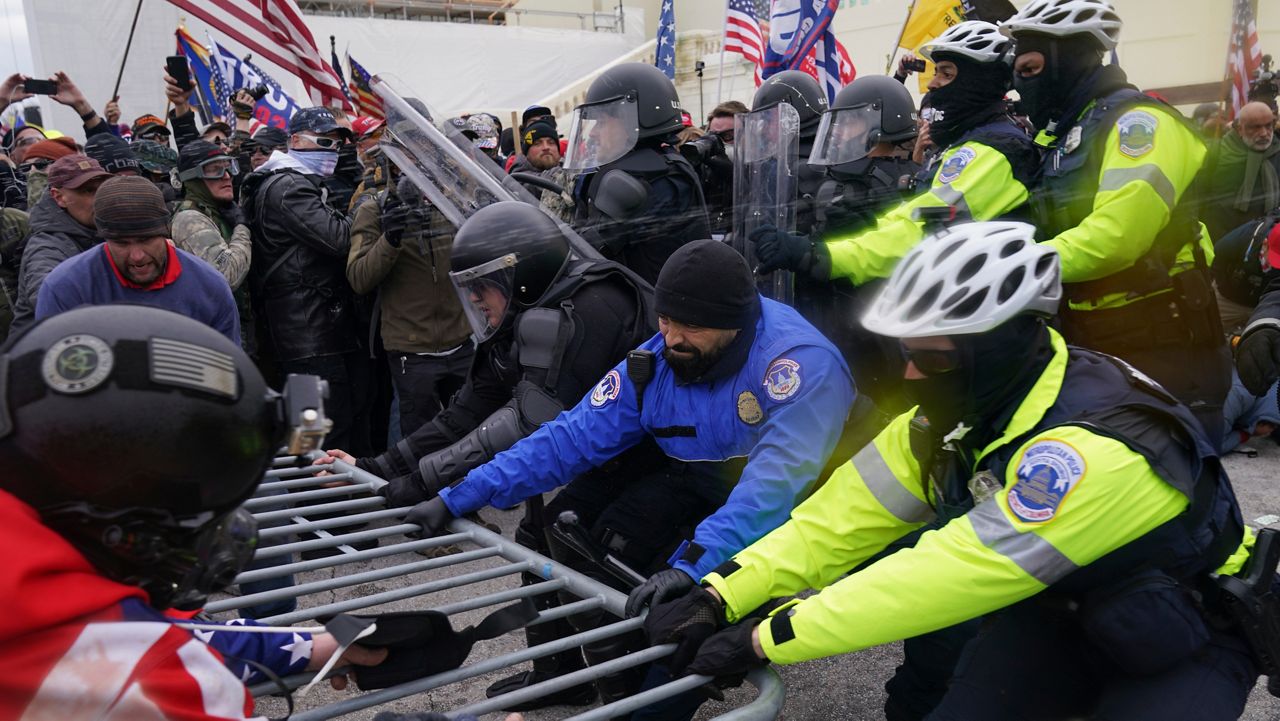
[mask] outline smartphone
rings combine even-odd
[[[187,60],[185,56],[168,56],[166,59],[166,68],[168,75],[174,79],[180,88],[189,89],[191,86],[190,74]]]
[[[925,72],[927,65],[925,59],[916,59],[905,64],[907,69],[914,72]]]
[[[55,95],[58,91],[57,83],[51,80],[31,79],[27,79],[23,84],[24,91],[32,94],[45,95]]]

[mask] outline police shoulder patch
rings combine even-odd
[[[1116,123],[1119,137],[1119,148],[1122,154],[1132,158],[1139,158],[1151,151],[1154,147],[1155,134],[1158,124],[1158,118],[1150,112],[1139,110],[1134,110],[1122,115]]]
[[[946,184],[954,182],[960,175],[967,165],[975,159],[977,153],[970,147],[961,147],[950,157],[944,162],[939,171],[937,178],[938,183]]]
[[[620,373],[615,369],[609,371],[593,389],[590,395],[590,402],[593,407],[601,407],[618,397],[622,387]]]
[[[800,364],[796,361],[786,358],[780,358],[773,361],[766,370],[763,385],[769,397],[775,401],[783,401],[791,397],[800,389],[802,381]]]
[[[1071,444],[1058,440],[1046,439],[1035,442],[1025,450],[1016,465],[1017,482],[1007,492],[1007,500],[1010,511],[1020,520],[1027,523],[1042,523],[1052,520],[1069,494],[1085,476],[1086,464],[1082,455]]]

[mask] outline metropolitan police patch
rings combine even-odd
[[[1154,147],[1155,132],[1158,124],[1157,118],[1148,112],[1137,110],[1124,114],[1116,123],[1119,130],[1119,149],[1124,155],[1134,158],[1138,158],[1151,151]]]
[[[1018,462],[1016,471],[1017,481],[1008,491],[1007,498],[1009,508],[1018,519],[1028,523],[1042,523],[1052,520],[1067,496],[1083,477],[1086,470],[1086,464],[1080,453],[1073,447],[1065,442],[1054,440],[1045,440],[1036,443],[1027,448]]]
[[[971,148],[963,147],[944,162],[938,173],[937,179],[938,183],[947,184],[956,180],[964,169],[976,156],[975,152]]]
[[[769,397],[775,401],[783,401],[795,394],[801,386],[800,364],[792,359],[780,358],[771,363],[766,371],[763,384]]]
[[[609,371],[593,389],[590,395],[590,402],[593,407],[600,407],[617,398],[621,389],[621,384],[620,375],[616,369]]]

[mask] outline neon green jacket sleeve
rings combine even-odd
[[[1187,498],[1157,476],[1144,459],[1119,442],[1074,426],[1063,426],[1039,433],[1020,447],[1008,467],[1004,488],[993,498],[938,530],[923,534],[919,542],[829,586],[816,595],[775,611],[790,617],[770,620],[760,626],[761,645],[772,662],[789,663],[850,652],[932,631],[988,613],[1034,595],[1076,569],[1137,538],[1183,511]],[[1035,523],[1026,522],[1010,508],[1011,491],[1027,473],[1029,449],[1047,444],[1076,456],[1079,468],[1050,517]],[[844,554],[849,540],[828,538],[820,545],[782,547],[773,543],[773,533],[739,557],[774,566],[796,556]],[[823,515],[834,533],[846,513],[860,514],[868,500],[844,482],[844,506],[827,501]],[[771,565],[755,553],[760,544],[769,544]],[[738,572],[732,573],[726,586],[737,595],[748,593],[735,587]],[[788,621],[790,633],[774,636]],[[817,494],[796,510],[818,501]],[[1013,504],[1021,503],[1015,490]]]
[[[1128,268],[1150,249],[1156,236],[1168,223],[1174,209],[1200,169],[1206,154],[1205,146],[1183,123],[1161,108],[1143,106],[1122,115],[1109,130],[1092,210],[1076,227],[1068,229],[1046,242],[1059,252],[1063,282],[1068,283],[1099,279]],[[1155,123],[1149,142],[1136,136],[1134,128],[1141,128],[1149,123]]]
[[[820,588],[832,582],[891,543],[934,517],[933,509],[927,504],[920,469],[909,447],[909,426],[914,410],[895,418],[870,444],[835,471],[829,481],[793,511],[789,521],[733,558],[741,569],[725,577],[714,571],[703,580],[715,587],[725,601],[729,621],[736,621],[771,598],[787,596],[809,588]]]
[[[956,206],[961,214],[966,214],[974,220],[989,220],[1005,214],[1026,202],[1029,196],[1027,188],[1014,178],[1011,164],[1000,151],[981,143],[970,141],[948,149],[939,159],[940,169],[928,190],[888,211],[878,219],[876,227],[848,237],[829,239],[826,246],[831,256],[831,277],[847,277],[855,284],[889,276],[897,262],[923,238],[924,223],[911,219],[915,208]]]

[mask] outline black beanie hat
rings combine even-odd
[[[543,138],[550,138],[557,141],[559,140],[559,135],[554,120],[548,120],[544,119],[535,121],[525,126],[521,135],[522,149],[526,152],[531,148],[534,143]]]
[[[139,171],[139,161],[129,144],[123,140],[109,133],[99,133],[92,136],[87,140],[84,151],[86,155],[98,161],[104,170],[114,175],[127,170]]]
[[[712,240],[697,240],[686,244],[675,251],[664,264],[655,284],[655,312],[680,322],[715,329],[742,329],[754,323],[759,314],[759,301],[752,271],[739,253],[724,243]]]

